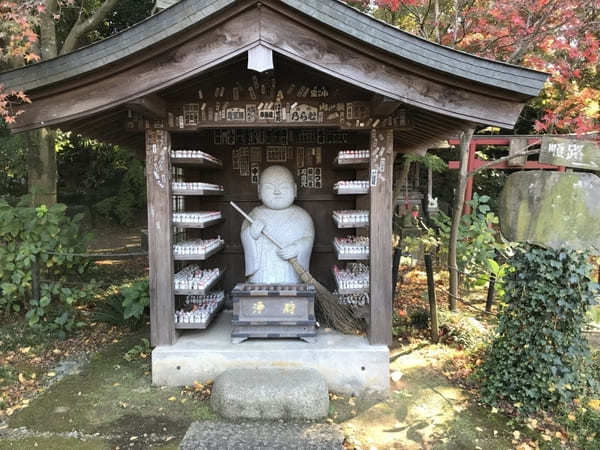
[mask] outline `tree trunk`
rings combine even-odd
[[[457,243],[459,228],[465,201],[465,194],[467,181],[468,165],[469,147],[471,139],[474,133],[474,128],[470,128],[461,133],[460,138],[460,159],[459,178],[455,195],[455,200],[452,218],[452,223],[449,240],[448,266],[450,277],[450,287],[449,291],[450,301],[450,310],[454,311],[456,308],[456,300],[458,296],[458,279],[457,254]]]
[[[28,190],[33,196],[33,202],[35,206],[43,204],[50,206],[57,202],[57,173],[56,156],[54,143],[55,133],[47,128],[43,128],[35,131],[28,132],[26,136],[28,160]]]

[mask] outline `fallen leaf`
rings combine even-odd
[[[494,407],[492,407],[491,412],[494,414],[498,413],[498,408]]]
[[[24,384],[26,382],[25,375],[24,377],[23,373],[19,373],[18,378],[19,382],[22,384]]]
[[[395,371],[391,374],[391,378],[393,382],[397,382],[402,378],[403,374],[399,371]]]
[[[113,387],[117,387],[121,385],[120,384],[119,382],[115,382],[113,385]]]
[[[513,430],[513,435],[516,440],[520,439],[520,432],[516,430],[514,432]]]
[[[56,375],[56,373],[52,371],[51,371],[47,373],[47,376],[50,377],[55,377]]]
[[[31,348],[30,346],[26,347],[22,347],[19,349],[21,353],[25,354],[29,352]]]
[[[176,397],[174,396],[172,396],[168,398],[168,401],[176,401]]]
[[[572,421],[575,421],[576,419],[575,415],[571,413],[569,414],[568,415],[568,419]]]

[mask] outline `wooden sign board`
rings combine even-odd
[[[549,137],[544,136],[542,140],[540,157],[539,159],[540,163],[590,170],[600,171],[600,143],[592,141],[588,141],[576,139]]]

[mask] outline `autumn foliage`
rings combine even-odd
[[[377,17],[421,37],[481,56],[548,72],[551,76],[545,88],[536,101],[536,107],[542,112],[534,127],[540,132],[585,132],[600,130],[600,76],[598,72],[600,35],[600,0],[376,0],[373,14]],[[367,10],[370,2],[366,0],[349,0],[348,4]]]
[[[38,0],[14,1],[0,0],[0,69],[40,60],[36,47],[38,36],[35,30],[38,14],[44,11],[43,2]],[[14,122],[14,117],[20,112],[13,107],[19,103],[29,101],[22,91],[5,92],[0,84],[0,117],[8,123]]]

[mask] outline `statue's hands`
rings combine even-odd
[[[278,251],[277,253],[279,257],[285,260],[288,260],[292,258],[297,257],[299,253],[299,249],[298,248],[295,244],[291,244],[291,245],[285,247],[279,250]]]
[[[253,239],[257,240],[260,236],[262,232],[265,227],[265,223],[262,221],[258,219],[256,219],[250,227],[250,234]]]

